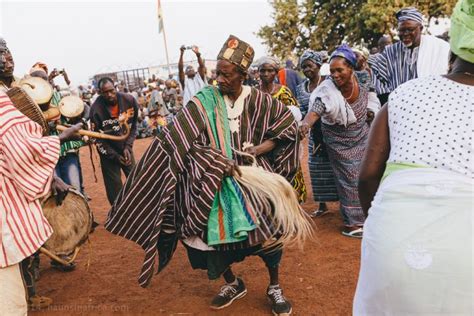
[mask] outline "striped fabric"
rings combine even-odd
[[[210,147],[206,117],[194,100],[186,106],[152,143],[130,175],[110,211],[105,226],[109,231],[138,243],[145,251],[145,257],[139,281],[141,286],[148,285],[153,274],[155,260],[158,252],[157,243],[162,231],[168,233],[175,232],[181,240],[195,235],[206,241],[207,222],[214,198],[223,178],[226,159],[219,150]],[[270,155],[257,157],[258,164],[267,170],[278,173],[292,181],[298,166],[298,152],[297,125],[290,111],[281,103],[253,87],[250,94],[245,100],[244,110],[240,118],[240,133],[232,133],[232,147],[241,151],[245,141],[257,145],[270,138],[278,142],[278,156],[271,161]],[[268,239],[274,232],[269,218],[261,216],[259,226],[249,233],[248,239],[242,242],[218,246],[219,251],[245,248],[259,244]],[[251,209],[263,211],[264,215],[271,212],[271,205],[266,201],[261,201],[242,188]],[[246,164],[241,156],[233,157],[241,165]]]
[[[63,142],[60,147],[60,157],[64,157],[68,153],[74,153],[78,154],[79,150],[81,147],[86,145],[86,144],[82,139],[80,140],[72,140]],[[50,131],[50,135],[59,135],[58,131],[55,129],[51,128]],[[67,124],[67,123],[62,116],[61,119],[61,124]]]
[[[380,81],[376,75],[372,75],[371,77],[373,86],[374,86],[376,94],[379,95],[386,94],[391,92],[388,88],[384,82]]]
[[[60,146],[58,137],[42,137],[42,130],[40,126],[29,119],[17,110],[5,94],[0,92],[0,209],[1,213],[0,224],[0,268],[15,264],[34,253],[49,237],[53,230],[43,215],[39,199],[49,192],[54,168],[57,162],[59,155]]]
[[[405,47],[402,42],[397,42],[397,43],[387,46],[383,52],[381,53],[370,56],[368,62],[374,74],[380,82],[380,85],[385,85],[386,89],[385,93],[393,91],[400,85],[405,82],[418,77],[417,70],[417,63],[419,48],[418,46],[412,49]]]
[[[80,148],[81,147],[85,145],[85,142],[81,140],[73,140],[69,141],[66,141],[61,144],[60,157],[64,156],[68,153],[78,153]],[[52,98],[50,103],[55,106],[58,106],[62,99],[61,95],[58,91],[54,91],[53,94]],[[57,135],[59,134],[55,129],[51,129],[50,135]],[[61,116],[61,124],[67,124],[66,120]]]

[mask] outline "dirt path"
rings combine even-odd
[[[268,284],[268,276],[262,261],[254,256],[234,266],[234,271],[243,278],[248,289],[247,296],[223,311],[217,312],[209,310],[209,302],[218,291],[222,283],[208,280],[204,270],[192,270],[183,247],[179,245],[176,254],[167,268],[159,275],[154,277],[149,288],[143,289],[138,285],[137,280],[144,254],[139,245],[108,233],[101,225],[90,237],[91,247],[84,247],[77,261],[77,269],[69,273],[63,273],[50,268],[49,260],[42,255],[41,270],[41,278],[38,284],[38,293],[53,298],[55,304],[45,311],[31,313],[34,315],[107,315],[111,314],[134,315],[138,314],[147,315],[270,315],[271,311],[265,296],[265,291]],[[360,240],[343,237],[340,233],[342,221],[338,212],[338,203],[329,203],[331,213],[319,219],[314,220],[314,225],[317,230],[317,240],[307,244],[303,252],[296,249],[285,250],[281,271],[281,282],[285,295],[292,301],[294,315],[350,315],[359,266]],[[86,190],[92,199],[90,205],[97,219],[102,224],[105,220],[109,206],[106,197],[96,153],[94,155],[97,172],[98,183],[94,183],[94,178],[87,148],[82,148],[81,154]],[[136,140],[134,148],[136,157],[140,157],[152,139]],[[312,201],[308,201],[304,206],[305,210],[313,210],[317,205]]]

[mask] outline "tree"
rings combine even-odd
[[[298,39],[300,36],[300,27],[302,27],[298,19],[301,11],[301,9],[298,5],[297,0],[291,0],[287,1],[283,0],[274,0],[272,4],[274,11],[272,14],[272,18],[275,22],[271,25],[262,27],[257,34],[270,49],[274,55],[282,59],[291,55],[297,47]]]
[[[391,34],[396,27],[395,13],[401,8],[411,6],[417,7],[429,20],[450,15],[457,0],[303,0],[299,2],[295,0],[287,1],[276,0],[270,2],[274,11],[272,15],[273,24],[262,27],[257,34],[269,48],[272,54],[282,59],[295,54],[300,55],[305,49],[310,48],[316,50],[332,50],[342,42],[346,42],[350,45],[356,45],[375,46],[378,39],[385,34]]]

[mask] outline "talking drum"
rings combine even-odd
[[[13,87],[6,92],[15,107],[23,114],[41,126],[43,130],[43,135],[49,135],[49,130],[48,123],[41,109],[27,92],[23,89],[19,87]]]
[[[41,78],[37,77],[27,77],[29,78],[24,78],[19,82],[19,86],[30,96],[41,109],[42,111],[46,111],[49,107],[50,102],[53,96],[53,88],[49,82]]]
[[[56,205],[55,197],[51,194],[44,200],[42,205],[44,214],[53,229],[53,233],[40,250],[53,259],[64,264],[72,262],[78,254],[80,246],[87,240],[93,220],[91,211],[85,198],[79,192],[74,189],[70,189],[62,204]],[[67,261],[59,257],[63,255],[72,256],[71,260]]]

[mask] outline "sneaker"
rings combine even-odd
[[[233,301],[239,299],[243,297],[247,294],[247,290],[241,278],[237,278],[238,284],[236,285],[225,284],[225,285],[221,287],[220,292],[214,298],[211,303],[211,308],[217,310],[222,309],[232,304]]]
[[[282,293],[282,289],[278,286],[276,287],[268,288],[267,291],[267,296],[270,301],[272,305],[272,310],[273,314],[279,316],[290,315],[292,311],[292,307],[290,302],[284,297]]]

